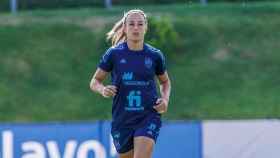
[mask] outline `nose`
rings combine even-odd
[[[138,25],[134,25],[134,27],[133,27],[135,30],[138,29]]]

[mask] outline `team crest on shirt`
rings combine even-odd
[[[145,58],[145,59],[144,63],[146,68],[150,69],[151,68],[153,63],[151,59],[152,58],[147,58],[149,57]]]

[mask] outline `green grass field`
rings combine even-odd
[[[128,10],[132,8],[143,8],[149,16],[157,18],[166,17],[170,20],[180,37],[183,47],[167,52],[168,68],[172,83],[172,94],[168,113],[163,116],[167,119],[189,119],[193,120],[210,119],[240,119],[263,118],[280,118],[280,99],[278,95],[280,87],[279,83],[280,61],[279,46],[280,34],[279,28],[280,3],[262,3],[228,4],[224,3],[205,6],[194,4],[186,4],[162,6],[126,7],[118,6],[110,10],[94,8],[55,10],[39,10],[20,12],[17,16],[6,13],[0,14],[0,74],[1,78],[0,87],[0,121],[9,122],[50,121],[83,120],[111,119],[111,101],[89,91],[89,82],[95,70],[101,55],[109,44],[105,42],[105,32],[109,30],[122,14],[124,10]]]

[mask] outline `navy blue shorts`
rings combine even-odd
[[[131,128],[125,127],[117,129],[112,129],[111,132],[113,138],[113,142],[116,149],[118,153],[125,153],[133,149],[133,143],[134,137],[140,136],[144,136],[153,139],[156,144],[157,137],[158,137],[161,126],[161,119],[159,115],[151,115],[153,116],[148,116],[147,118],[142,121],[144,121],[142,125],[140,127],[136,128]]]

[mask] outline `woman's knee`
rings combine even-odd
[[[150,138],[146,137],[139,136],[141,137],[135,137],[134,140],[134,157],[132,158],[151,158],[154,145],[154,140]]]

